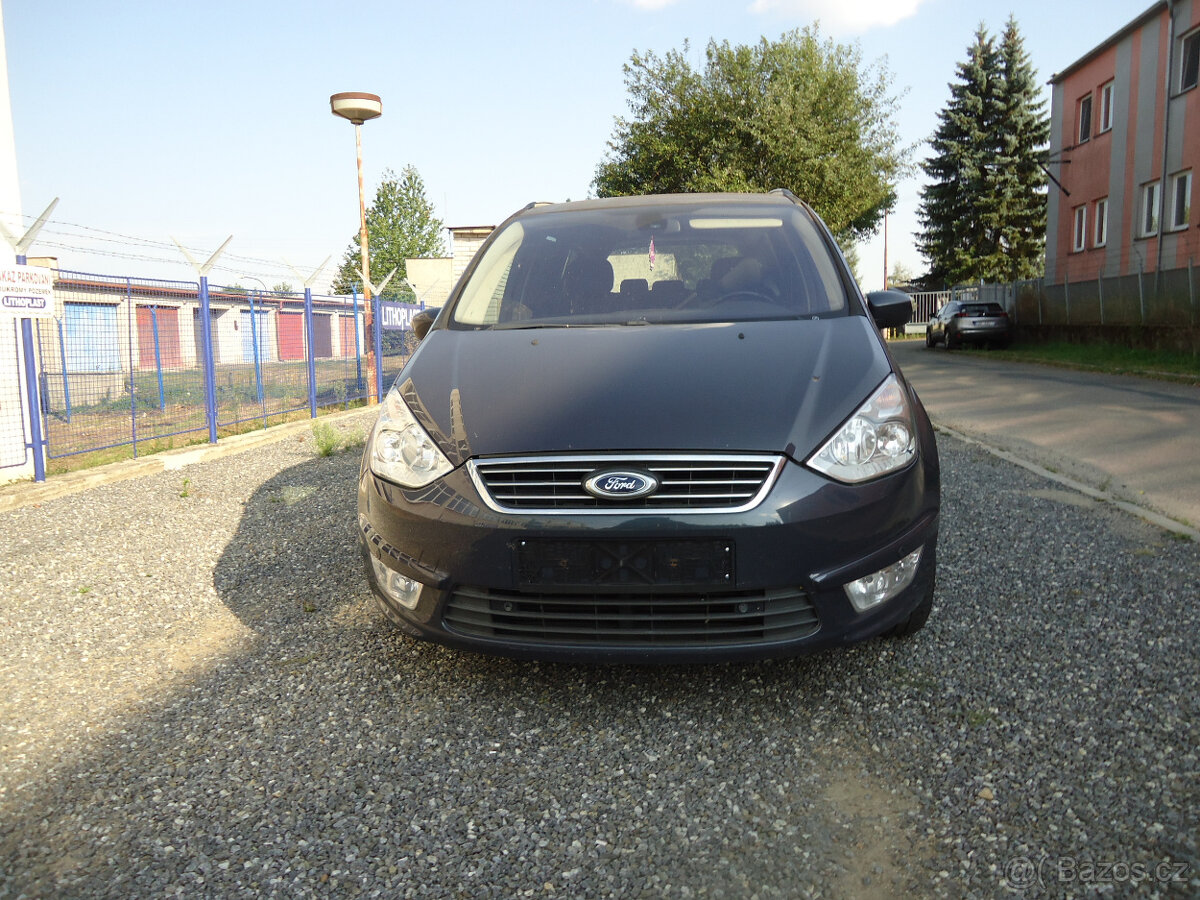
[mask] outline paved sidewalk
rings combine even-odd
[[[1200,387],[1127,376],[1108,375],[997,360],[982,351],[926,350],[922,341],[891,343],[891,349],[905,375],[915,387],[935,424],[969,437],[1040,467],[1046,473],[1073,486],[1080,484],[1110,500],[1127,503],[1170,518],[1193,534],[1200,528]]]

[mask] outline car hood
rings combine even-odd
[[[818,447],[867,397],[892,368],[867,318],[849,316],[823,320],[470,331],[435,329],[429,333],[396,381],[410,407],[456,465],[474,456],[560,452],[633,451],[716,451],[783,452],[801,460]]]

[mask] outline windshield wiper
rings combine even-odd
[[[548,329],[561,329],[577,327],[567,323],[543,323],[525,322],[518,321],[516,322],[498,323],[492,327],[496,330],[525,330]]]

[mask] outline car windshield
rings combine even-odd
[[[718,204],[664,204],[546,210],[518,217],[495,236],[462,289],[451,315],[452,326],[477,328],[517,328],[709,322],[809,318],[848,314],[847,294],[834,259],[817,227],[798,207],[780,204],[722,202]]]

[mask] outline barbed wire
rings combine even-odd
[[[94,256],[168,265],[180,265],[190,268],[190,264],[180,258],[179,250],[175,243],[49,218],[33,245]],[[212,270],[237,275],[268,275],[276,278],[281,272],[294,276],[290,265],[282,261],[226,252],[220,257]],[[0,215],[32,223],[37,217],[32,215],[0,210]],[[185,245],[185,249],[197,255],[207,255],[212,249]],[[97,242],[129,249],[120,249],[83,243],[78,241]],[[151,255],[137,250],[162,250],[163,255]],[[298,267],[315,271],[315,266]],[[84,234],[61,229],[76,229]],[[238,263],[234,267],[225,263]]]

